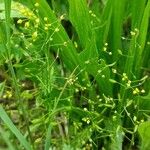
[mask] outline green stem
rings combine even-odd
[[[11,32],[10,28],[11,24],[10,19],[11,21],[10,17],[11,11],[11,0],[5,0],[5,14],[6,20],[5,24],[6,30],[6,54],[8,63],[8,67],[12,77],[13,85],[15,89],[15,95],[18,101],[19,107],[21,109],[23,116],[24,120],[26,123],[27,130],[29,135],[30,141],[30,142],[34,143],[32,142],[32,138],[29,126],[29,121],[27,113],[23,105],[23,99],[21,99],[20,94],[20,90],[19,86],[17,82],[17,78],[15,73],[11,59],[11,47],[10,40]],[[33,148],[34,150],[34,145]]]

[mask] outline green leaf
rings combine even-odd
[[[5,86],[5,82],[1,82],[3,83],[0,83],[0,97],[2,97]]]
[[[121,47],[121,41],[122,27],[124,15],[125,5],[126,7],[126,0],[121,0],[123,1],[118,0],[114,0],[112,4],[112,15],[111,20],[112,20],[111,24],[110,33],[110,43],[112,50],[113,56],[113,60],[114,62],[117,58],[117,49],[120,49]]]
[[[101,63],[98,63],[98,59],[94,57],[92,58],[91,56],[91,58],[84,61],[85,58],[89,58],[87,57],[88,56],[84,57],[84,50],[80,55],[80,57],[83,61],[82,65],[83,67],[88,73],[89,74],[93,76],[97,82],[101,92],[101,94],[104,94],[108,96],[112,96],[112,85],[109,80],[110,78],[110,70],[108,64],[107,66],[104,60],[101,60]],[[86,56],[86,53],[85,54]]]
[[[88,41],[88,43],[85,49],[79,54],[80,60],[84,61],[83,62],[93,59],[97,59],[98,62],[98,53],[97,48],[95,44],[95,41],[94,36],[89,43]]]
[[[150,131],[150,121],[146,121],[148,122],[141,123],[138,128],[138,132],[139,132],[141,139],[141,143],[142,141],[141,146],[140,150],[149,150],[150,146],[150,133],[149,135]]]
[[[139,0],[138,2],[135,0],[134,0],[131,2],[132,8],[132,29],[137,28],[139,28],[141,21],[141,20],[143,16],[143,14],[145,7],[146,0]]]
[[[12,1],[11,4],[12,2],[11,8],[10,17],[13,18],[27,18],[25,16],[20,13],[22,12],[19,12],[17,8],[17,4],[21,5],[23,4]],[[0,20],[4,20],[5,18],[5,7],[4,2],[0,2]]]
[[[79,55],[79,57],[82,62],[82,68],[86,70],[88,73],[89,74],[93,76],[96,80],[101,90],[101,92],[107,95],[111,96],[112,94],[112,86],[109,81],[110,75],[110,70],[108,66],[106,64],[104,60],[101,61],[101,63],[98,63],[98,55],[97,48],[95,44],[95,41],[94,36],[91,41],[91,42],[88,43],[87,48],[84,49]],[[103,77],[104,76],[106,77]]]
[[[137,101],[139,101],[139,106],[140,110],[148,110],[149,112],[150,108],[150,91],[149,94],[145,96],[143,96],[137,97]]]
[[[122,150],[123,139],[122,130],[120,117],[119,114],[116,118],[116,120],[109,119],[111,118],[105,120],[106,129],[111,131],[113,134],[111,138],[111,142],[108,146],[108,142],[106,146],[109,148],[107,149],[114,150]]]
[[[102,13],[100,27],[99,25],[98,29],[95,29],[96,35],[97,46],[100,51],[100,55],[101,54],[101,50],[103,49],[104,44],[106,41],[107,40],[110,27],[112,12],[112,0],[108,0],[108,1]]]
[[[86,1],[84,0],[69,0],[69,14],[70,20],[75,28],[78,34],[82,47],[85,48],[87,44],[90,40],[90,38],[92,34],[92,32],[90,20],[88,8],[86,4]]]
[[[8,127],[14,134],[17,138],[21,144],[26,150],[31,150],[32,149],[30,145],[22,134],[16,127],[11,120],[1,105],[0,106],[0,117]]]
[[[141,63],[143,55],[145,45],[148,32],[149,23],[150,11],[150,1],[148,1],[146,6],[144,12],[140,26],[138,41],[139,46],[140,45],[137,49],[135,55],[135,67],[134,67],[137,74],[138,77],[141,74],[138,72],[141,72],[141,68],[142,64]]]
[[[73,146],[72,148],[71,145],[64,144],[63,147],[63,149],[61,150],[74,150]]]

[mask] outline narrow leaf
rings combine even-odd
[[[8,127],[14,134],[20,142],[22,146],[25,146],[23,147],[27,150],[31,150],[31,146],[30,145],[25,138],[21,133],[16,127],[10,119],[9,117],[1,105],[0,106],[0,117]]]

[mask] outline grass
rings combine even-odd
[[[0,149],[42,149],[46,150],[53,149],[61,149],[65,150],[78,149],[104,149],[109,150],[134,149],[147,150],[150,144],[148,132],[150,129],[149,114],[150,110],[150,77],[149,79],[150,62],[149,58],[150,38],[149,33],[150,1],[144,0],[136,1],[120,0],[105,0],[101,1],[97,0],[73,0],[63,1],[27,0],[12,1],[10,0],[1,0],[0,3],[0,92],[0,132],[2,135],[0,138]]]

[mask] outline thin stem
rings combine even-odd
[[[30,141],[32,144],[32,138],[29,126],[29,121],[28,116],[23,104],[23,99],[21,99],[20,95],[21,95],[19,86],[17,80],[17,79],[14,68],[13,69],[13,65],[11,59],[11,46],[10,42],[11,32],[10,28],[11,26],[10,18],[11,8],[11,0],[5,0],[5,14],[6,20],[5,24],[6,30],[6,54],[8,65],[9,70],[11,74],[12,78],[13,85],[15,89],[15,95],[18,101],[19,107],[21,109],[23,116],[24,120],[26,123],[27,130],[29,135]],[[34,150],[34,145],[32,145],[33,147]]]

